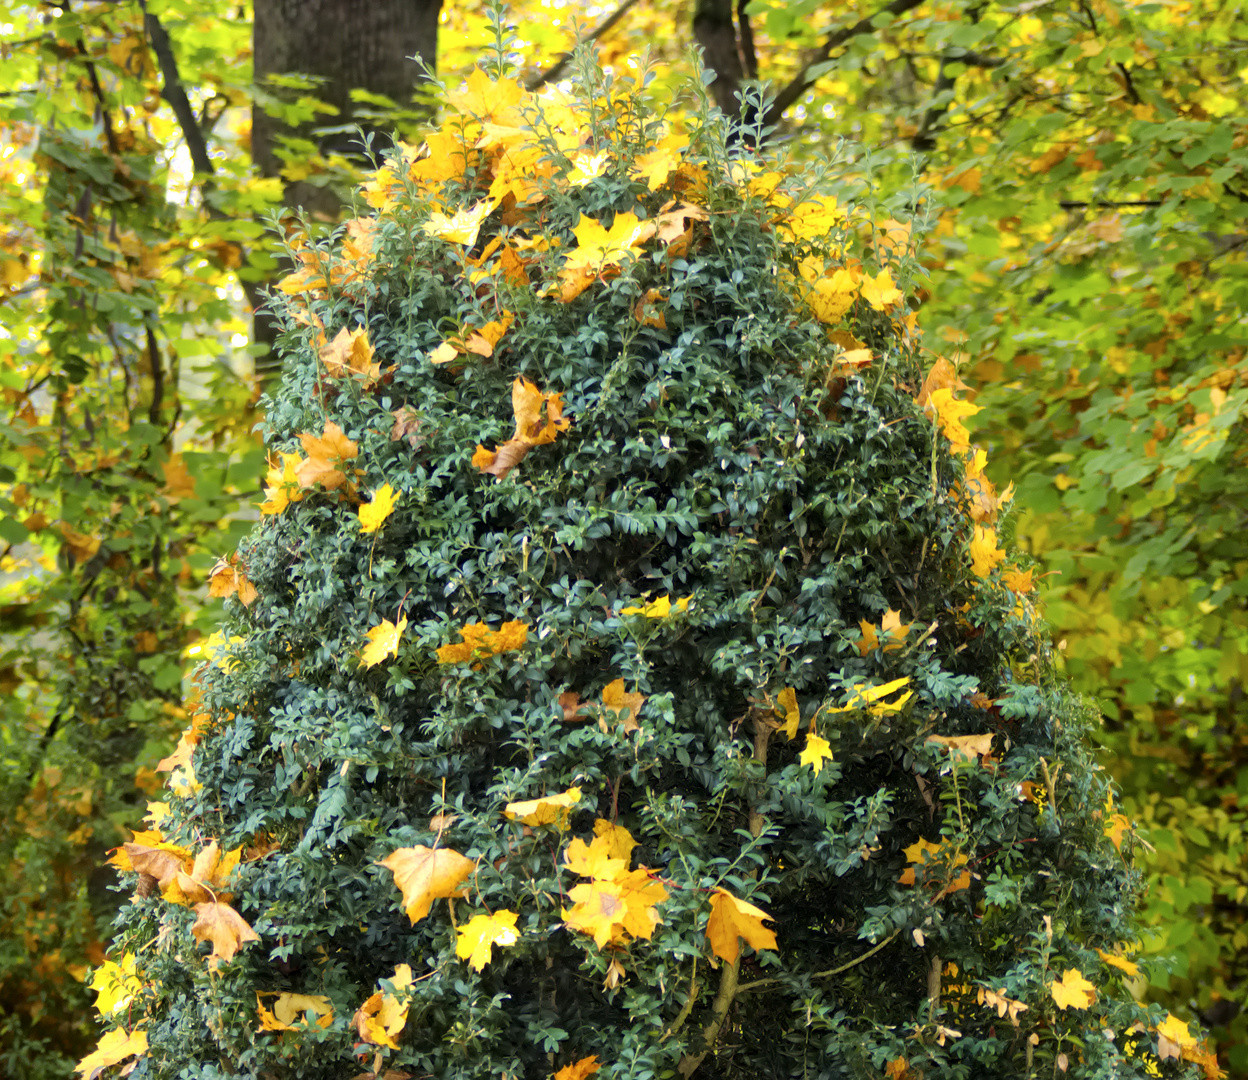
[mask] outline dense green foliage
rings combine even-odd
[[[522,99],[505,84],[474,84],[419,163],[399,156],[366,192],[379,212],[331,245],[296,251],[305,266],[279,300],[288,375],[268,411],[269,445],[288,456],[271,474],[269,513],[241,547],[239,565],[260,593],[250,607],[230,601],[224,639],[199,679],[205,723],[160,832],[190,859],[214,839],[244,859],[223,885],[260,940],[205,957],[190,933],[218,903],[187,910],[194,882],[141,888],[125,909],[118,955],[137,957],[138,982],[116,1019],[148,1041],[132,1076],[343,1075],[360,1036],[349,1018],[402,963],[413,966],[406,1025],[383,1065],[447,1079],[509,1074],[535,1079],[596,1054],[606,1076],[816,1076],[978,1075],[1026,1076],[1039,1067],[1087,1077],[1157,1075],[1157,1021],[1113,986],[1122,973],[1102,960],[1133,938],[1134,879],[1110,835],[1109,785],[1084,746],[1090,717],[1062,690],[1024,585],[1009,577],[952,417],[926,392],[913,323],[882,262],[891,250],[833,164],[821,180],[783,165],[772,179],[703,99],[674,143],[633,86],[584,70],[581,96]],[[660,893],[653,935],[620,929],[598,943],[573,929],[570,837],[590,837],[597,818],[629,831]],[[385,857],[417,845],[456,850],[476,864],[462,899],[407,918]],[[718,889],[764,908],[777,941],[730,962],[706,930]],[[518,913],[518,937],[474,970],[456,956],[456,924],[502,909]],[[328,999],[321,1021],[258,1032],[258,993]],[[341,329],[364,332],[382,377],[326,363]],[[498,632],[522,622],[524,640],[454,659],[460,630],[481,623]],[[400,503],[375,535],[363,535],[356,503],[390,484]],[[511,416],[521,378],[550,396],[542,434]],[[815,319],[802,292],[857,275],[842,310]],[[496,479],[485,442],[502,454],[528,430],[529,446],[511,473]],[[575,788],[581,798],[555,814],[504,807]],[[638,709],[598,705],[616,679],[645,698]],[[488,356],[463,348],[472,330],[507,323]],[[385,620],[396,634],[367,664],[360,653]],[[1080,971],[1101,991],[1058,1004]],[[317,457],[344,474],[327,482],[301,470]],[[690,600],[664,614],[643,607],[662,595]],[[914,624],[875,640],[889,611]],[[1003,1019],[983,991],[1022,1007]],[[911,263],[893,247],[892,273]]]

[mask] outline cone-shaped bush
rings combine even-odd
[[[423,149],[402,147],[361,193],[368,209],[328,245],[305,244],[278,295],[288,376],[267,417],[274,463],[261,522],[213,587],[242,594],[199,677],[195,724],[174,758],[173,796],[116,859],[134,893],[112,961],[95,978],[112,1031],[92,1064],[138,1061],[132,1076],[547,1078],[991,1077],[1196,1075],[1202,1052],[1184,1025],[1135,1006],[1121,984],[1134,974],[1129,830],[1082,741],[1091,718],[1063,692],[1036,623],[1031,575],[997,545],[998,498],[968,442],[952,368],[926,361],[903,286],[914,257],[908,226],[870,220],[833,164],[821,178],[760,155],[703,103],[666,125],[634,85],[586,73],[577,92],[532,95],[478,72]]]

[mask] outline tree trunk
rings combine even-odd
[[[293,130],[267,114],[259,101],[252,111],[252,156],[262,176],[278,176],[283,165],[275,153],[280,136],[294,133],[308,138],[311,128],[353,124],[352,90],[361,89],[389,97],[401,107],[409,106],[416,87],[424,78],[423,70],[412,58],[418,55],[431,71],[436,65],[438,20],[443,0],[255,0],[253,39],[255,81],[261,93],[282,95],[284,91],[265,85],[270,76],[305,75],[321,81],[310,95],[338,109],[338,115],[321,114],[315,122]],[[336,220],[341,205],[332,190],[301,181],[285,187],[285,203],[325,219]],[[359,152],[363,149],[355,132],[338,132],[317,140],[323,152]],[[268,320],[257,314],[254,340],[272,345],[273,333]],[[263,379],[277,368],[271,356],[257,360],[257,370]],[[384,140],[390,131],[384,127],[376,133]],[[299,97],[304,91],[286,91],[285,96]]]

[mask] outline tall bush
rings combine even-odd
[[[420,151],[402,146],[360,193],[370,208],[326,244],[303,243],[278,297],[288,375],[267,416],[273,456],[263,520],[215,582],[239,596],[199,678],[194,722],[171,761],[173,796],[114,858],[134,891],[112,959],[93,976],[110,1029],[83,1071],[128,1062],[137,1076],[488,1077],[1026,1076],[1040,1070],[1089,1077],[1214,1074],[1216,1068],[1184,1024],[1136,1005],[1120,984],[1134,974],[1129,827],[1083,743],[1094,717],[1062,691],[1036,623],[1030,572],[998,545],[999,498],[967,440],[952,368],[926,359],[902,285],[914,261],[910,226],[868,214],[844,152],[818,175],[752,151],[761,134],[723,120],[700,93],[682,128],[669,127],[639,82],[604,77],[586,63],[577,90],[527,95],[511,80],[476,72]]]

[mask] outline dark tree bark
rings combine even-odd
[[[436,65],[438,20],[443,0],[255,0],[253,38],[255,82],[262,93],[281,93],[265,85],[269,76],[291,74],[311,76],[323,81],[311,95],[339,109],[338,116],[321,115],[316,123],[294,132],[266,113],[259,103],[253,108],[252,156],[262,176],[278,176],[283,163],[274,155],[280,135],[292,133],[307,137],[311,127],[350,125],[353,121],[350,90],[361,89],[392,98],[399,106],[407,106],[423,76],[421,67],[410,58],[419,55],[431,71]],[[341,205],[331,190],[303,182],[286,186],[285,203],[325,219],[336,219]],[[319,140],[323,151],[341,153],[361,152],[362,148],[354,133],[341,133]],[[273,333],[267,319],[257,315],[254,340],[272,345]],[[262,379],[276,370],[272,359],[256,361]],[[374,145],[383,145],[388,130],[375,132],[383,141]]]
[[[703,50],[705,66],[716,74],[710,88],[718,106],[726,115],[735,116],[740,108],[735,96],[745,75],[741,54],[741,45],[735,23],[732,0],[698,0],[693,17],[692,28],[695,39]]]

